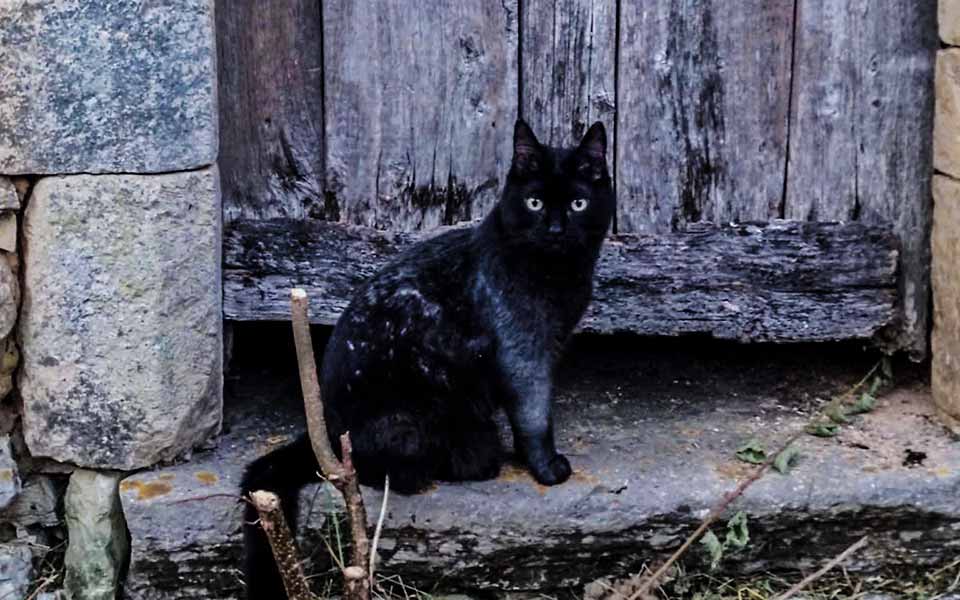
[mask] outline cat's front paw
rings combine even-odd
[[[561,454],[554,454],[544,465],[537,467],[531,465],[531,471],[537,481],[541,484],[550,486],[560,484],[566,481],[572,475],[572,469],[569,462],[565,456]]]

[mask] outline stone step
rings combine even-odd
[[[579,592],[585,583],[604,576],[627,576],[676,549],[707,511],[752,468],[735,457],[737,447],[754,437],[771,449],[808,421],[810,413],[865,374],[874,360],[852,347],[781,348],[637,341],[623,344],[606,339],[579,341],[565,364],[557,403],[558,443],[576,469],[571,481],[551,489],[538,485],[520,467],[508,466],[496,481],[441,485],[417,497],[391,495],[380,550],[380,572],[423,590],[439,593],[490,591]],[[960,448],[937,423],[925,383],[909,378],[881,398],[874,412],[854,418],[835,438],[802,437],[799,462],[787,476],[772,472],[748,490],[733,508],[748,513],[750,537],[748,548],[726,557],[721,572],[796,571],[817,566],[869,532],[871,543],[846,565],[851,572],[939,564],[956,555],[960,544]],[[242,598],[240,521],[242,510],[235,495],[244,464],[300,431],[299,392],[292,357],[284,341],[279,352],[262,346],[237,364],[227,383],[227,427],[216,449],[196,454],[191,462],[132,475],[121,484],[121,496],[132,539],[132,562],[125,590],[131,600]],[[330,534],[324,516],[336,507],[325,489],[315,486],[302,493],[302,550],[311,557],[309,572],[320,575],[326,551],[319,537]],[[364,489],[371,520],[375,518],[382,494]],[[704,564],[704,551],[698,546],[687,556],[689,565]]]

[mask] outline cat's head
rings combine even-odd
[[[569,254],[598,248],[610,225],[615,211],[615,198],[606,162],[607,138],[602,122],[593,123],[576,148],[552,148],[540,143],[529,126],[520,118],[515,124],[513,159],[498,209],[503,232],[511,242],[552,254]]]

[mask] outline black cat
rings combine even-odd
[[[364,485],[382,486],[387,473],[393,490],[406,494],[422,491],[436,480],[484,480],[498,476],[503,454],[493,416],[498,407],[504,408],[512,426],[515,451],[542,485],[562,484],[571,474],[570,463],[555,448],[551,409],[552,378],[559,353],[590,302],[595,263],[615,210],[615,200],[606,163],[606,132],[601,122],[592,125],[577,148],[552,148],[541,145],[525,122],[518,120],[515,127],[513,160],[500,201],[478,227],[452,231],[409,248],[358,290],[337,323],[326,349],[321,373],[321,390],[332,446],[339,452],[339,434],[350,431],[354,462]],[[317,479],[317,466],[306,436],[249,464],[242,482],[243,494],[260,488],[277,492],[292,527],[295,522],[298,490]],[[248,506],[245,528],[247,596],[252,600],[286,598],[267,544]]]

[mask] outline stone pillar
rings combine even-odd
[[[43,175],[32,188],[24,221],[24,298],[19,332],[24,362],[20,379],[25,437],[31,454],[94,469],[135,469],[180,456],[218,431],[221,409],[220,197],[216,160],[218,145],[216,63],[213,0],[70,2],[0,3],[0,123],[0,174]],[[0,301],[7,292],[0,267]],[[0,218],[0,248],[5,238]],[[6,320],[0,313],[0,338]],[[0,185],[0,206],[6,194]]]
[[[934,142],[934,165],[937,172],[933,181],[934,210],[932,240],[932,264],[931,271],[934,307],[932,342],[932,380],[933,394],[937,409],[947,426],[960,436],[960,47],[942,49],[938,54],[936,76],[936,104]],[[939,0],[939,29],[942,42],[954,46],[960,45],[960,0]]]
[[[106,561],[118,564],[129,558],[115,527],[120,508],[115,473],[100,475],[97,470],[132,470],[184,456],[219,431],[222,408],[221,246],[216,61],[213,0],[167,0],[163,2],[32,0],[28,2],[0,2],[0,236],[0,399],[10,391],[19,351],[7,338],[16,322],[22,361],[18,382],[22,407],[19,414],[0,404],[0,522],[20,526],[32,517],[24,508],[30,490],[46,489],[34,473],[19,479],[26,448],[37,463],[60,473],[83,467],[72,476],[67,506],[71,537],[66,580],[71,598],[114,598],[120,571],[111,567],[92,576]],[[76,551],[94,529],[106,545],[93,552]]]
[[[64,506],[69,536],[69,542],[65,558],[65,575],[64,586],[68,600],[111,600],[115,598],[120,576],[125,567],[129,551],[128,534],[118,494],[120,475],[78,470],[71,475]]]

